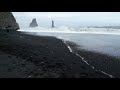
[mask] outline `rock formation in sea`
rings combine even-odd
[[[16,20],[11,12],[0,12],[0,29],[4,30],[2,29],[6,30],[5,29],[18,30],[19,28],[19,26],[17,22],[16,21]]]
[[[37,27],[38,25],[35,17],[33,20],[32,18],[32,21],[29,26],[30,27]]]
[[[55,26],[54,25],[54,21],[52,19],[52,26],[50,27],[54,28]]]

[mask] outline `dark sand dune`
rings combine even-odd
[[[0,76],[2,78],[18,78],[16,77],[23,78],[110,78],[109,76],[105,74],[98,71],[96,71],[84,62],[83,61],[81,58],[70,52],[67,46],[63,42],[63,41],[54,37],[42,37],[29,35],[18,32],[14,33],[0,34],[0,52],[1,50],[0,57],[0,62],[2,62],[7,65],[2,65],[2,63],[1,63]]]

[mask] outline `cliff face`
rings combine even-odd
[[[35,17],[30,24],[29,27],[37,27],[38,25]]]
[[[12,13],[10,12],[0,12],[0,29],[7,29],[18,30],[19,28],[19,26],[14,17]]]

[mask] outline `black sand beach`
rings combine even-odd
[[[72,47],[73,52],[77,54],[82,56],[83,58],[84,56],[85,61],[86,61],[96,69],[99,70],[103,71],[113,76],[115,77],[113,78],[120,78],[120,58],[119,58],[112,56],[100,53],[93,51],[87,51],[84,49],[77,48],[80,47],[80,46],[73,42],[71,42],[67,41],[66,43],[70,46]]]
[[[115,59],[113,61],[113,58],[109,57],[105,56],[104,57],[99,54],[90,52],[86,51],[82,51],[80,50],[76,52],[85,58],[85,59],[89,60],[88,62],[92,65],[98,69],[98,70],[92,68],[92,67],[86,64],[80,57],[73,53],[71,53],[65,43],[63,43],[63,41],[54,37],[42,36],[38,36],[28,35],[17,31],[13,33],[4,33],[6,34],[0,33],[0,63],[0,78],[111,78],[110,76],[100,71],[99,70],[100,69],[103,71],[107,71],[108,73],[112,72],[112,68],[109,72],[109,70],[105,70],[104,67],[99,67],[101,61],[104,62],[102,65],[104,64],[110,66],[117,64],[115,65],[120,65],[119,63],[120,62]],[[113,73],[117,72],[118,71],[113,71],[115,72],[110,74],[114,74],[116,77],[120,77]],[[99,62],[97,59],[98,59],[97,54],[99,57]],[[95,64],[96,60],[98,61],[96,65],[96,62]],[[110,62],[108,61],[110,58]],[[92,58],[91,55],[92,55],[93,55]],[[94,56],[95,56],[94,59],[93,56]],[[74,46],[73,47],[75,50]],[[106,58],[106,57],[107,57],[107,61]],[[118,69],[120,68],[115,68]],[[115,64],[114,62],[115,60]]]

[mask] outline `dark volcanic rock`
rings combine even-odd
[[[54,21],[52,19],[52,26],[50,27],[54,28],[55,26],[54,25]]]
[[[19,26],[14,17],[12,13],[10,12],[0,12],[0,29],[7,29],[18,30],[19,28]]]
[[[38,25],[35,17],[30,24],[29,27],[37,27]]]

